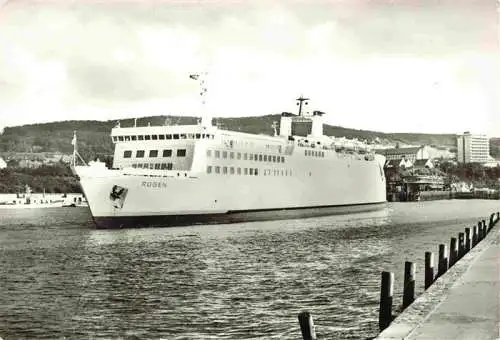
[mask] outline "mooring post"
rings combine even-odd
[[[466,227],[465,230],[465,253],[468,253],[470,251],[471,247],[471,231],[469,227]]]
[[[488,228],[488,231],[491,230],[492,226],[493,228],[494,219],[494,215],[493,212],[490,216]]]
[[[379,316],[379,330],[382,331],[389,326],[392,321],[392,314],[393,292],[394,274],[391,272],[382,272],[381,279],[380,303]]]
[[[487,225],[485,220],[483,219],[482,221],[484,230],[483,234],[483,238],[485,237],[488,231],[487,229]]]
[[[425,289],[427,289],[431,286],[434,281],[434,257],[432,252],[425,252],[425,285]]]
[[[463,232],[459,232],[458,245],[458,253],[457,260],[462,258],[465,253],[465,239],[464,234]]]
[[[497,217],[496,221],[497,223],[500,219],[500,212],[498,212],[496,213]]]
[[[446,255],[446,245],[444,244],[440,244],[439,247],[439,254],[438,269],[438,273],[437,277],[439,277],[445,273],[447,271],[448,267],[448,259]]]
[[[472,243],[472,248],[475,247],[478,241],[478,228],[477,226],[473,226]]]
[[[482,239],[483,237],[482,232],[483,234],[483,228],[481,220],[479,223],[478,221],[478,242],[477,240],[478,244]]]
[[[453,236],[450,240],[449,260],[449,267],[451,267],[456,263],[458,254],[457,245],[457,239],[454,237]]]
[[[301,330],[303,338],[303,340],[316,340],[315,328],[314,325],[312,316],[309,312],[305,311],[298,314],[299,323]]]
[[[402,303],[403,310],[407,308],[415,299],[415,281],[416,265],[412,262],[406,261],[405,264],[404,278],[403,299],[403,305]]]

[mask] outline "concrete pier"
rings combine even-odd
[[[392,339],[475,339],[500,339],[500,228],[496,227],[479,243],[442,276],[437,279],[428,290],[424,292],[375,339],[383,340]]]

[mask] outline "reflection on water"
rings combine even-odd
[[[498,209],[496,201],[444,201],[389,204],[383,211],[297,220],[170,228],[114,230],[94,230],[88,210],[80,208],[8,211],[0,217],[0,234],[2,279],[0,325],[3,338],[125,338],[136,339],[157,338],[180,339],[300,339],[297,313],[306,309],[313,313],[319,338],[364,339],[377,333],[380,271],[393,270],[396,276],[396,302],[399,304],[404,261],[411,260],[423,264],[424,251],[437,251],[437,245]],[[418,292],[422,291],[423,275],[421,266],[417,265]]]

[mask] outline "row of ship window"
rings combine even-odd
[[[187,134],[184,133],[180,134],[163,134],[141,135],[135,135],[117,136],[113,136],[113,142],[124,141],[131,141],[166,140],[192,139],[214,139],[214,135],[212,134],[189,133]]]
[[[130,166],[132,166],[132,168],[145,169],[166,170],[172,170],[173,168],[173,163],[134,163]]]
[[[244,160],[269,162],[278,163],[285,163],[285,157],[283,156],[257,154],[249,153],[233,152],[214,150],[207,150],[207,158],[213,157],[214,158],[231,159]]]
[[[197,139],[215,139],[215,134],[195,133],[178,133],[176,134],[157,134],[137,135],[133,135],[113,136],[112,138],[114,142],[129,141],[139,141],[162,140],[174,140]],[[228,147],[233,148],[235,144],[247,147],[254,147],[254,142],[244,141],[225,140],[224,142],[228,143]],[[276,145],[265,144],[266,149],[273,149],[275,148],[280,151],[282,146]]]
[[[172,157],[173,153],[171,149],[167,149],[162,151],[162,157]],[[185,157],[186,155],[186,149],[177,149],[176,152],[177,157]],[[160,151],[156,150],[149,150],[149,156],[150,158],[154,158],[158,157]],[[143,150],[136,150],[135,158],[144,158],[145,156],[145,151]],[[130,150],[125,150],[123,156],[125,158],[131,158],[132,156],[132,151]]]
[[[307,150],[305,150],[305,156],[321,157],[325,157],[325,152],[323,151]]]
[[[213,166],[209,165],[207,168],[207,174],[238,175],[253,175],[255,176],[259,175],[259,168],[243,168],[237,167],[217,166]],[[292,173],[291,170],[285,169],[265,169],[260,173],[265,176],[272,176],[270,175],[279,176],[291,176]]]
[[[239,175],[251,175],[255,176],[259,175],[259,168],[242,168],[238,167],[218,166],[213,166],[209,165],[206,170],[208,174]],[[131,163],[132,168],[142,169],[161,170],[173,170],[173,163]],[[265,169],[260,173],[265,176],[291,176],[292,174],[291,170],[285,169]]]

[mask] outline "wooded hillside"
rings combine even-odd
[[[85,159],[91,159],[97,156],[110,155],[114,152],[110,137],[111,128],[116,125],[117,121],[65,121],[51,123],[27,125],[12,127],[6,127],[0,138],[0,153],[9,152],[59,152],[67,154],[72,152],[71,140],[73,135],[73,131],[77,130],[79,151]],[[457,144],[455,135],[451,134],[390,133],[350,129],[337,126],[325,125],[324,130],[325,134],[340,137],[356,138],[363,140],[372,141],[376,138],[385,143],[394,143],[417,145],[431,145],[453,147]],[[280,121],[280,115],[266,115],[268,116],[233,118],[218,118],[214,121],[225,129],[252,133],[273,135],[272,123]],[[144,117],[137,120],[137,126],[158,125],[163,125],[167,119],[173,124],[196,124],[198,117],[163,116]],[[294,129],[294,134],[305,135],[310,129],[310,124],[301,124]],[[122,127],[133,126],[133,119],[124,119],[119,121]]]

